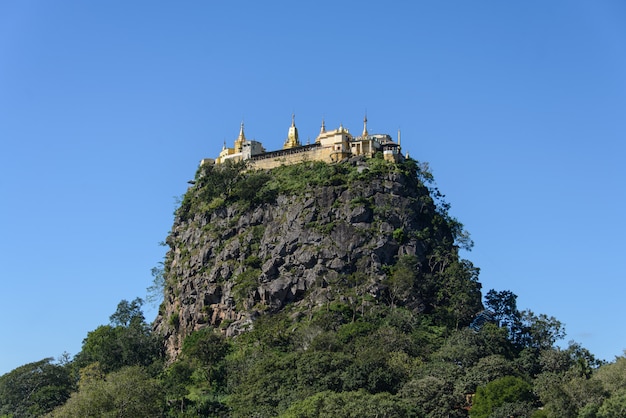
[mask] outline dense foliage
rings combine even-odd
[[[346,305],[336,303],[321,308],[311,315],[294,322],[295,310],[260,318],[252,331],[235,339],[225,339],[217,329],[205,328],[185,338],[182,355],[173,363],[165,365],[157,355],[140,364],[133,360],[121,365],[115,355],[105,355],[87,365],[82,351],[73,361],[57,364],[48,359],[22,366],[0,377],[0,405],[3,417],[34,417],[46,415],[53,417],[191,417],[204,416],[227,417],[324,417],[328,416],[391,417],[612,417],[625,415],[626,358],[621,357],[609,364],[601,364],[585,349],[574,343],[563,349],[546,345],[542,333],[529,335],[521,346],[503,325],[488,323],[477,331],[468,328],[454,329],[435,323],[431,315],[415,314],[406,308],[383,305],[355,317]],[[542,315],[526,318],[532,327],[560,328],[558,321],[546,326]],[[149,352],[152,339],[142,339],[141,352]],[[117,350],[116,344],[103,344],[101,350]],[[91,333],[84,343],[83,351],[91,346]],[[115,341],[116,336],[111,334],[106,337]]]
[[[460,223],[451,217],[426,168],[411,160],[397,165],[374,159],[367,170],[357,171],[349,166],[312,163],[282,167],[270,172],[246,172],[236,165],[201,168],[195,180],[202,185],[184,197],[176,216],[191,216],[196,211],[210,211],[227,204],[241,205],[241,211],[284,193],[298,194],[307,187],[345,183],[399,169],[430,185],[432,198],[439,202],[431,227],[450,231],[451,242],[432,241],[429,270],[417,278],[417,260],[406,254],[386,269],[387,295],[377,300],[358,286],[358,274],[341,277],[333,283],[335,298],[324,305],[303,308],[294,302],[276,314],[259,316],[250,332],[228,339],[217,329],[205,327],[184,338],[181,354],[172,362],[164,358],[160,336],[155,335],[141,312],[142,300],[121,301],[109,322],[88,333],[79,354],[58,363],[46,359],[20,367],[0,377],[0,417],[332,417],[613,417],[626,415],[626,357],[621,357],[609,364],[600,364],[588,350],[573,342],[563,349],[554,345],[565,337],[563,326],[556,318],[517,308],[517,296],[511,291],[489,290],[481,303],[478,269],[458,255],[457,248],[472,246]],[[416,294],[425,305],[418,309],[404,302],[409,294]],[[153,271],[156,289],[166,285],[160,270]],[[394,239],[401,240],[405,231],[395,231]],[[483,308],[485,314],[469,325]],[[432,231],[421,238],[431,240]],[[248,260],[253,269],[258,261]]]
[[[75,382],[71,375],[71,368],[66,364],[54,364],[52,358],[47,358],[42,360],[21,366],[0,377],[0,416],[27,417],[33,417],[40,416],[65,402],[75,388]]]

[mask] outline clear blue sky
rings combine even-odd
[[[403,148],[415,158],[430,163],[439,187],[452,205],[452,214],[465,224],[476,244],[467,257],[480,267],[483,289],[511,290],[518,295],[518,307],[554,316],[566,325],[567,340],[575,340],[603,359],[611,360],[626,348],[621,319],[626,318],[626,267],[624,252],[626,189],[626,1],[369,1],[263,2],[45,1],[11,0],[0,2],[0,258],[2,343],[0,347],[0,373],[45,357],[78,352],[87,332],[106,322],[120,300],[144,297],[151,280],[150,271],[164,256],[163,242],[172,224],[176,197],[183,194],[201,158],[217,156],[224,140],[232,144],[244,119],[247,137],[263,141],[269,150],[282,146],[294,111],[301,139],[316,137],[323,116],[329,129],[341,124],[358,133],[367,110],[369,131],[394,134],[401,128]],[[156,309],[148,308],[145,315],[152,321]]]

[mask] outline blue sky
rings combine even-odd
[[[0,347],[0,373],[45,357],[77,353],[87,332],[106,322],[120,300],[144,297],[151,280],[150,269],[161,261],[166,251],[160,246],[171,226],[177,197],[183,194],[201,158],[216,156],[225,140],[231,145],[244,119],[248,138],[260,140],[269,150],[282,146],[294,111],[301,139],[316,137],[322,117],[330,129],[342,124],[357,133],[367,111],[370,132],[395,134],[401,128],[403,149],[419,160],[429,162],[438,184],[452,206],[452,212],[472,234],[476,248],[465,256],[481,269],[483,289],[511,290],[518,295],[518,307],[554,316],[566,325],[567,340],[575,340],[603,359],[611,360],[626,349],[626,335],[619,324],[626,315],[626,269],[623,252],[626,166],[626,3],[619,1],[503,1],[271,2],[103,2],[10,0],[0,3],[0,231],[1,322],[4,342]],[[146,317],[153,320],[156,309],[146,306]]]

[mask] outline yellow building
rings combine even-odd
[[[215,160],[209,159],[202,160],[201,164],[212,163],[221,164],[228,160],[238,161],[245,160],[252,168],[267,169],[286,164],[293,164],[306,161],[323,161],[331,163],[355,156],[373,157],[377,152],[382,152],[384,159],[397,162],[403,159],[400,150],[400,144],[393,141],[390,135],[384,134],[369,134],[367,128],[367,116],[363,122],[363,133],[359,136],[353,137],[348,130],[341,125],[337,129],[328,131],[326,130],[324,121],[322,121],[320,132],[313,144],[301,145],[295,123],[295,115],[292,115],[292,122],[289,128],[287,137],[281,150],[267,152],[260,142],[245,139],[243,122],[241,126],[239,135],[235,141],[233,148],[227,148],[225,143],[219,155]]]
[[[244,132],[244,125],[242,121],[240,128],[240,133],[234,143],[234,148],[228,148],[225,143],[218,157],[214,160],[212,162],[216,164],[221,164],[230,159],[234,161],[249,160],[254,155],[264,154],[265,150],[260,142],[253,140],[246,140]],[[201,161],[201,164],[211,162],[209,158]]]

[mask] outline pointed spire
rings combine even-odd
[[[326,132],[325,121],[323,116],[322,121],[320,131],[315,141],[316,143],[320,143],[321,139],[320,139]]]
[[[245,140],[244,127],[244,123],[242,120],[240,127],[240,131],[239,135],[237,139],[240,140]]]
[[[283,148],[286,149],[296,147],[301,145],[298,138],[298,131],[295,125],[295,113],[292,113],[292,122],[288,132],[288,136],[284,144]]]
[[[243,149],[243,145],[246,139],[245,137],[244,130],[244,123],[242,120],[240,127],[240,132],[236,140],[235,141],[235,150],[234,148],[235,153],[241,153]]]
[[[367,124],[367,114],[365,114],[363,122],[364,124],[362,136],[364,139],[368,137]]]

